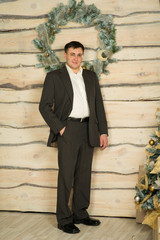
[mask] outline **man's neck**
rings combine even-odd
[[[78,69],[74,69],[69,66],[68,65],[66,62],[66,66],[72,71],[76,74],[80,71],[80,66]]]

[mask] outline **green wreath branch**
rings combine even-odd
[[[118,60],[110,58],[113,54],[121,49],[121,47],[116,46],[116,42],[115,35],[116,31],[115,27],[113,23],[113,19],[112,15],[105,16],[101,14],[99,9],[93,4],[89,5],[85,5],[83,0],[77,4],[75,0],[69,0],[69,5],[65,5],[61,2],[58,7],[53,9],[48,15],[48,22],[39,25],[36,28],[39,38],[34,39],[33,42],[35,45],[42,53],[37,55],[38,56],[39,64],[35,64],[37,68],[44,68],[46,72],[49,72],[58,69],[64,65],[64,62],[60,62],[59,58],[56,56],[55,51],[51,48],[51,44],[54,42],[56,34],[61,31],[60,27],[67,25],[68,22],[72,22],[81,23],[85,26],[89,27],[94,26],[98,32],[99,40],[99,46],[97,50],[97,58],[91,61],[87,61],[83,62],[83,68],[95,71],[99,79],[102,73],[108,74],[109,73],[106,68],[109,63],[115,62]]]

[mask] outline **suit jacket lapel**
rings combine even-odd
[[[65,86],[67,92],[71,101],[72,104],[73,102],[73,90],[70,78],[67,70],[65,66],[60,70],[61,74],[61,78]]]
[[[83,75],[82,73],[84,81],[86,90],[87,98],[89,106],[90,104],[90,90],[91,88],[90,83],[90,79],[87,73],[87,71],[83,70]]]

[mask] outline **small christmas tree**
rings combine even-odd
[[[158,122],[158,131],[151,135],[151,139],[149,141],[149,146],[148,144],[145,151],[146,153],[146,157],[145,172],[144,176],[140,179],[139,183],[137,184],[135,188],[136,192],[135,200],[136,208],[140,210],[146,210],[147,213],[145,218],[142,224],[146,224],[154,228],[155,224],[155,221],[158,216],[160,216],[160,109],[157,109],[156,113],[156,117]]]

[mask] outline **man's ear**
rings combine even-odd
[[[64,57],[66,60],[66,53],[64,51]]]

